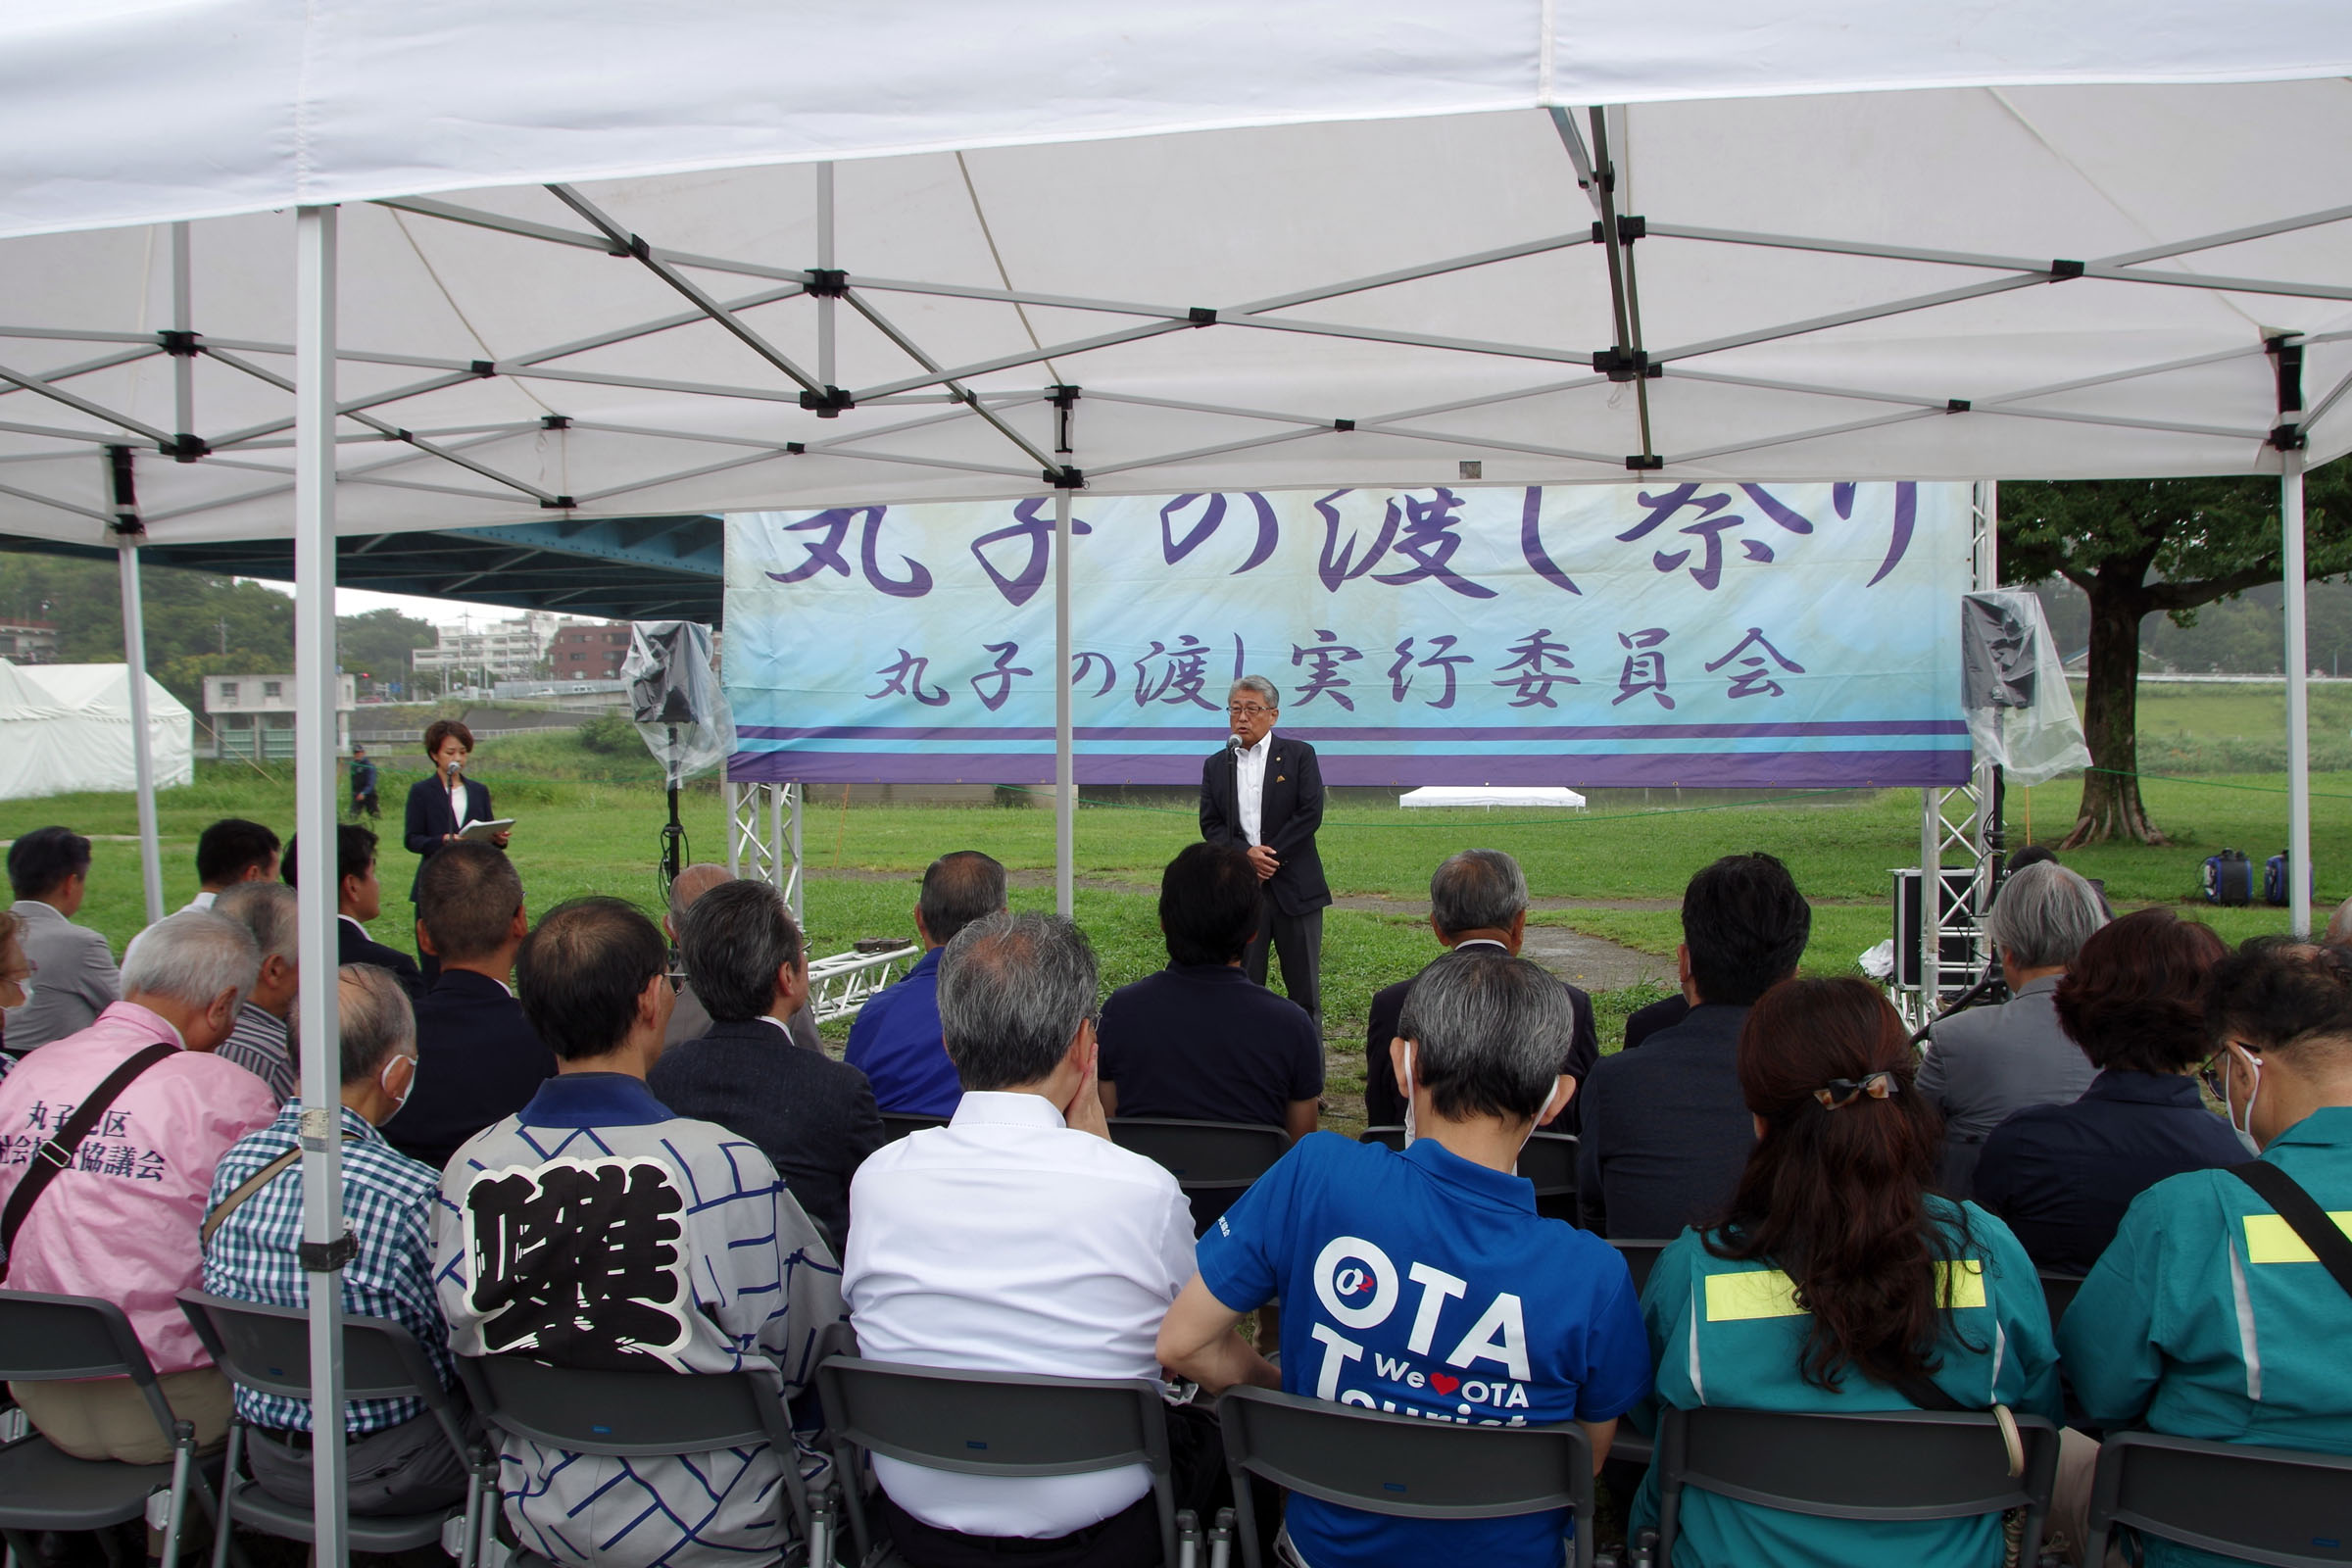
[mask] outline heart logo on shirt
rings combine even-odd
[[[1440,1373],[1433,1373],[1428,1377],[1431,1388],[1440,1395],[1451,1395],[1460,1385],[1461,1380],[1455,1376]]]

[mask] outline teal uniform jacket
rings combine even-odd
[[[1801,1365],[1811,1318],[1792,1301],[1788,1276],[1757,1263],[1727,1260],[1708,1253],[1697,1231],[1688,1230],[1657,1258],[1641,1301],[1654,1357],[1656,1401],[1687,1409],[1709,1405],[1813,1412],[1864,1412],[1914,1408],[1901,1394],[1849,1371],[1836,1392],[1805,1381]],[[2059,1419],[2062,1405],[2056,1354],[2041,1288],[2032,1260],[2004,1224],[1977,1206],[1930,1197],[1929,1213],[1955,1244],[1954,1301],[1939,1348],[1936,1384],[1970,1408],[2005,1402],[2014,1412]],[[1760,1564],[1849,1564],[1859,1568],[1982,1568],[2002,1560],[1999,1517],[1923,1522],[1847,1521],[1805,1516],[1685,1488],[1673,1568],[1714,1568]],[[1653,1466],[1633,1502],[1631,1530],[1655,1529],[1659,1514],[1659,1475]],[[1657,1410],[1646,1405],[1633,1413],[1634,1425],[1654,1434]]]
[[[2066,1314],[2059,1336],[2077,1400],[2092,1423],[2105,1428],[2140,1427],[2175,1436],[2346,1454],[2352,1444],[2352,1299],[2253,1189],[2225,1170],[2207,1169],[2171,1177],[2140,1194]],[[2347,1231],[2352,1231],[2352,1107],[2320,1109],[2277,1138],[2261,1157],[2295,1178]],[[2151,1568],[2176,1568],[2235,1560],[2149,1539],[2146,1559]]]

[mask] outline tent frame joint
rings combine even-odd
[[[176,463],[189,464],[212,455],[214,447],[199,436],[186,432],[179,432],[170,441],[157,444],[158,455],[170,457]]]
[[[1086,480],[1082,470],[1066,465],[1058,468],[1049,468],[1042,470],[1044,479],[1057,490],[1080,490],[1086,488]]]
[[[851,392],[838,386],[828,385],[817,391],[803,391],[800,396],[800,406],[805,410],[813,412],[821,418],[837,418],[842,412],[856,407],[856,400]]]
[[[347,1228],[339,1238],[327,1243],[301,1242],[298,1246],[298,1256],[301,1268],[307,1273],[338,1273],[356,1257],[358,1249],[356,1235]]]
[[[1606,375],[1611,382],[1632,382],[1639,378],[1659,378],[1663,373],[1663,364],[1652,362],[1644,351],[1637,349],[1630,350],[1613,347],[1592,353],[1591,359],[1593,372]]]
[[[201,334],[191,330],[175,329],[161,329],[156,335],[163,352],[176,358],[193,357],[201,352]]]
[[[572,418],[568,416],[550,414],[542,416],[540,420],[540,426],[543,430],[554,431],[566,430],[572,427]]]
[[[577,504],[573,497],[566,495],[557,495],[540,500],[539,506],[542,510],[555,511],[569,511],[575,509]]]
[[[2077,260],[2053,259],[2048,270],[2051,282],[2081,278],[2086,272],[2086,263]]]
[[[849,275],[845,270],[822,267],[808,270],[805,292],[811,297],[821,299],[829,298],[838,299],[846,295],[849,285]]]
[[[1617,234],[1620,244],[1630,246],[1634,241],[1647,237],[1646,218],[1640,215],[1620,215],[1617,220]],[[1594,244],[1606,243],[1607,236],[1604,222],[1596,218],[1591,225],[1591,242]]]
[[[1625,460],[1625,466],[1630,470],[1637,471],[1656,470],[1664,468],[1665,461],[1661,455],[1651,453],[1628,455]]]

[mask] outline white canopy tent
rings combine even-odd
[[[127,791],[138,787],[127,664],[19,665],[0,659],[0,800],[25,800],[75,791]],[[193,782],[193,719],[190,710],[150,675],[146,694],[149,752],[155,786],[170,787]]]
[[[2352,10],[2318,0],[2157,9],[2128,4],[1831,7],[1682,0],[1636,8],[1528,0],[1131,7],[730,4],[314,5],[0,2],[0,531],[64,544],[121,543],[132,584],[137,541],[295,537],[304,887],[331,887],[333,534],[397,551],[404,532],[453,529],[513,544],[496,569],[523,571],[581,551],[603,518],[1057,493],[1056,587],[1067,636],[1069,492],[1544,482],[2279,474],[2288,580],[2301,580],[2300,468],[2352,446]],[[2301,593],[2287,595],[2293,883],[2308,862]],[[321,1128],[305,1196],[315,1243],[336,1236],[335,1150]],[[1058,800],[1064,907],[1073,795],[1065,659]],[[304,964],[325,971],[333,909],[306,908]],[[305,1038],[332,1041],[332,989],[305,989]],[[306,1054],[306,1103],[331,1102],[324,1050]],[[340,1448],[317,1450],[321,1490],[340,1495]]]

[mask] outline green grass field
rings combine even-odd
[[[1800,795],[1744,806],[1562,812],[1411,811],[1348,804],[1330,810],[1319,842],[1335,892],[1397,900],[1397,910],[1340,908],[1327,914],[1324,976],[1335,1112],[1360,1092],[1362,1018],[1373,990],[1416,969],[1436,949],[1416,910],[1433,865],[1452,851],[1476,844],[1517,856],[1539,900],[1658,902],[1660,908],[1545,908],[1533,918],[1670,956],[1681,933],[1671,906],[1693,871],[1721,854],[1758,849],[1782,858],[1816,907],[1806,971],[1839,973],[1888,933],[1889,869],[1918,861],[1919,793]],[[584,893],[613,893],[654,909],[659,832],[664,813],[651,758],[587,752],[569,733],[485,739],[475,769],[492,787],[500,812],[520,818],[513,843],[534,911]],[[1052,907],[1053,815],[1040,808],[854,807],[819,790],[804,814],[808,923],[813,952],[840,952],[861,937],[910,936],[915,875],[938,853],[970,847],[994,855],[1016,872],[1015,907]],[[2249,772],[2143,783],[2151,816],[2176,840],[2172,848],[2092,848],[2069,855],[2068,863],[2104,883],[2119,906],[2167,902],[2193,910],[2230,940],[2287,927],[2286,910],[2193,906],[2201,859],[2225,844],[2262,859],[2285,842],[2284,776]],[[1076,830],[1079,916],[1101,955],[1106,988],[1138,977],[1163,962],[1152,897],[1160,866],[1198,832],[1186,808],[1100,805],[1082,808]],[[107,793],[0,805],[0,840],[48,823],[65,823],[98,840],[84,918],[120,948],[143,923],[132,797]],[[159,796],[168,908],[194,892],[193,842],[206,823],[233,813],[286,828],[293,818],[292,783],[235,764],[200,764],[197,783]],[[2314,774],[2314,855],[2322,911],[2352,892],[2352,771]],[[2194,722],[2210,736],[2266,723],[2258,686],[2211,691],[2151,688],[2142,709],[2151,723]],[[406,945],[407,884],[415,862],[398,841],[407,759],[385,757],[384,939]],[[2080,785],[2067,779],[2008,796],[2010,842],[2022,845],[2030,812],[2035,836],[2054,841],[2071,824]],[[695,858],[724,859],[724,820],[717,788],[706,782],[687,791],[683,811]],[[1621,1038],[1623,1014],[1661,994],[1649,985],[1596,995],[1605,1050]]]

